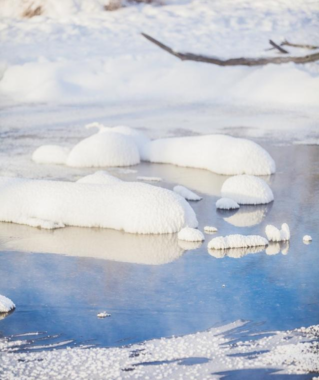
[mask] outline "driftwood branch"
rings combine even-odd
[[[216,57],[213,57],[184,52],[178,52],[150,36],[142,32],[142,34],[145,38],[170,54],[184,61],[192,61],[201,62],[218,65],[219,66],[236,66],[240,65],[247,66],[258,66],[270,64],[280,64],[292,62],[299,64],[302,64],[317,61],[319,60],[319,52],[312,54],[298,57],[288,56],[267,57],[261,58],[247,58],[243,57],[239,58],[234,58],[223,60]]]
[[[308,49],[311,50],[315,50],[319,48],[319,46],[310,45],[306,44],[297,44],[291,43],[286,40],[283,42],[282,42],[280,46],[288,46],[292,47]]]
[[[269,39],[269,43],[280,52],[286,54],[290,53],[289,52],[280,46],[275,43],[274,41],[270,40]]]

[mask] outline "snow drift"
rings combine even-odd
[[[250,235],[246,236],[238,234],[233,235],[229,235],[225,237],[217,237],[212,239],[208,244],[208,249],[219,249],[240,248],[264,246],[268,245],[267,239],[257,235]]]
[[[52,229],[65,226],[95,227],[110,228],[133,233],[148,234],[157,234],[178,232],[184,227],[197,227],[198,223],[194,211],[184,199],[172,191],[142,183],[130,183],[121,181],[107,185],[53,181],[0,177],[0,221],[10,222]]]

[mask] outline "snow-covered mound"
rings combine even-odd
[[[70,149],[65,147],[53,145],[44,145],[39,147],[39,148],[35,150],[32,156],[32,160],[38,163],[43,163],[48,164],[46,163],[59,164],[65,164],[69,153]]]
[[[218,200],[217,200],[216,204],[216,208],[219,209],[229,210],[236,209],[240,208],[240,207],[237,202],[236,202],[232,199],[223,197]]]
[[[231,198],[239,204],[253,205],[270,203],[274,198],[272,191],[266,182],[260,178],[254,176],[248,175],[239,175],[227,179],[222,186],[221,193],[223,197]]]
[[[218,174],[233,175],[241,174],[264,175],[268,175],[274,173],[276,169],[274,160],[271,157],[264,149],[257,144],[247,139],[242,139],[224,135],[207,135],[205,136],[198,136],[158,139],[151,142],[145,145],[141,156],[142,160],[158,163],[167,163],[187,167],[206,169]]]
[[[94,184],[107,185],[117,184],[123,181],[120,180],[120,179],[111,175],[105,171],[98,171],[93,174],[83,177],[76,182],[79,183]]]
[[[173,191],[177,193],[187,200],[190,201],[198,201],[202,199],[202,197],[198,196],[198,195],[187,188],[183,186],[179,185],[178,185],[173,188]]]
[[[186,227],[182,229],[181,230],[178,234],[178,239],[181,240],[191,242],[198,242],[206,240],[203,234],[200,230],[188,227]]]
[[[267,225],[265,231],[267,237],[269,241],[278,242],[284,241],[288,241],[290,238],[290,231],[289,226],[285,223],[281,225],[281,230],[280,230],[276,227],[272,225]]]
[[[216,227],[212,226],[205,226],[204,229],[205,233],[209,233],[208,234],[217,232],[218,230]]]
[[[233,235],[229,235],[224,237],[217,237],[212,239],[208,244],[208,249],[218,249],[239,248],[253,247],[264,246],[268,245],[267,239],[257,235],[250,235],[246,236],[238,234]]]
[[[130,183],[121,181],[106,185],[53,181],[0,177],[0,221],[40,226],[46,228],[62,227],[66,225],[73,226],[110,228],[133,233],[148,234],[175,233],[187,226],[196,228],[198,224],[194,211],[184,199],[172,191],[142,183]]]
[[[7,313],[14,309],[15,309],[15,304],[8,298],[2,295],[0,295],[0,313]]]
[[[312,237],[310,235],[307,235],[303,236],[303,242],[307,244],[311,242],[312,241]]]

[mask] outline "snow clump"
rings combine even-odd
[[[232,199],[223,197],[224,198],[220,198],[216,203],[216,208],[219,209],[223,209],[227,210],[236,209],[240,208],[240,207],[237,202],[236,202],[233,200]]]
[[[44,145],[39,147],[39,148],[35,150],[32,156],[32,159],[34,162],[46,164],[50,163],[53,164],[65,164],[69,153],[70,149],[65,147],[53,145]]]
[[[281,225],[281,230],[272,225],[267,225],[265,231],[267,237],[269,241],[278,242],[284,241],[288,241],[290,238],[290,231],[289,226],[285,223]]]
[[[178,239],[181,240],[191,242],[200,242],[205,240],[205,238],[202,232],[197,229],[192,228],[188,227],[184,227],[178,234]]]
[[[7,313],[14,309],[15,309],[16,306],[15,305],[10,299],[2,295],[0,295],[0,313]]]
[[[238,234],[233,235],[229,235],[224,237],[223,236],[214,238],[208,243],[208,249],[219,249],[240,248],[266,246],[268,245],[268,240],[263,237],[256,235],[250,235],[246,236]]]
[[[198,196],[198,195],[187,188],[183,186],[179,185],[178,185],[173,188],[173,191],[177,193],[187,200],[190,201],[198,201],[202,199],[202,197]]]

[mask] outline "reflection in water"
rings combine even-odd
[[[249,227],[254,226],[259,224],[263,221],[267,214],[270,210],[273,204],[272,203],[265,205],[251,206],[245,205],[241,206],[239,210],[234,212],[227,212],[217,211],[225,215],[224,220],[229,223],[237,227]]]
[[[249,254],[257,253],[262,252],[265,248],[261,246],[256,247],[237,248],[223,249],[208,249],[208,253],[212,256],[216,258],[232,257],[233,258],[241,258]]]
[[[171,262],[179,258],[183,253],[185,249],[178,244],[177,234],[149,235],[131,234],[119,231],[107,229],[82,228],[70,227],[48,231],[25,226],[8,223],[0,223],[0,251],[13,251],[65,254],[63,255],[86,257],[103,259],[115,261],[152,265],[159,265]]]
[[[281,252],[283,255],[287,255],[289,250],[289,241],[284,241],[286,242],[282,242],[270,243],[267,247],[265,251],[267,255],[275,255]]]
[[[193,250],[197,249],[201,247],[203,243],[203,241],[197,242],[193,242],[181,240],[179,240],[178,243],[179,247],[186,251],[187,250]]]

